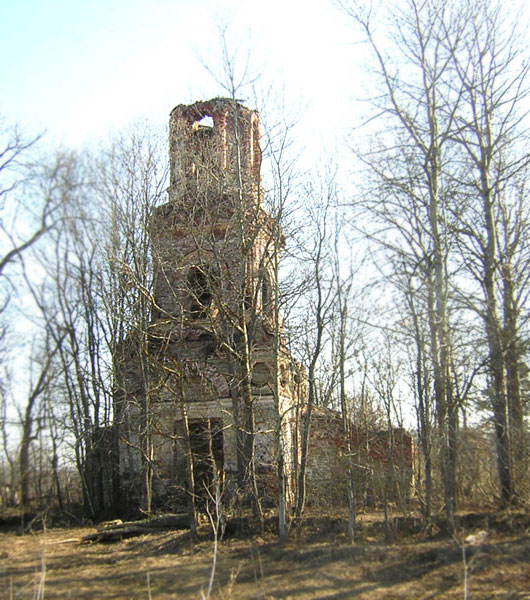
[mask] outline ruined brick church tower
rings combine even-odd
[[[154,283],[151,301],[151,316],[145,331],[132,331],[121,352],[123,357],[116,376],[115,412],[120,441],[119,460],[121,495],[147,505],[180,501],[192,487],[197,495],[218,475],[227,490],[254,470],[261,494],[273,495],[278,448],[284,452],[287,470],[294,457],[292,424],[302,390],[300,379],[281,338],[277,307],[278,257],[282,239],[276,223],[264,209],[260,175],[261,156],[258,114],[233,100],[221,98],[174,108],[170,115],[170,182],[168,203],[153,210],[150,226]]]

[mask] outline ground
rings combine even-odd
[[[469,519],[467,531],[462,529],[456,537],[441,534],[428,538],[424,533],[402,534],[392,543],[384,542],[379,516],[362,516],[358,543],[351,545],[343,532],[343,517],[320,516],[307,519],[302,529],[293,532],[289,541],[281,546],[272,532],[252,537],[230,537],[219,544],[215,577],[211,599],[342,599],[353,598],[361,600],[396,599],[530,599],[530,519],[526,518],[501,526],[486,517]],[[212,566],[212,543],[206,525],[202,525],[198,540],[192,543],[188,532],[162,532],[110,543],[80,543],[81,538],[95,530],[87,527],[52,528],[22,535],[12,528],[0,527],[0,599],[49,598],[162,600],[205,597]],[[470,533],[478,533],[478,540],[461,543]],[[468,588],[465,596],[465,549]]]

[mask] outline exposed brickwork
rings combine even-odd
[[[351,447],[351,461],[354,466],[357,501],[371,503],[382,500],[385,494],[392,500],[396,500],[400,496],[408,496],[412,491],[414,459],[414,441],[411,435],[402,429],[372,431],[351,427],[349,446],[344,434],[341,415],[328,409],[313,408],[309,445],[307,473],[307,484],[310,502],[321,504],[343,504],[346,500],[347,472],[350,461],[348,448]]]

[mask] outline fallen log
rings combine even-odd
[[[189,516],[185,513],[180,514],[169,514],[152,517],[136,521],[122,522],[113,522],[110,524],[104,524],[98,528],[95,533],[84,536],[81,540],[82,543],[89,542],[109,542],[116,541],[140,535],[172,529],[178,530],[187,529],[189,526]]]

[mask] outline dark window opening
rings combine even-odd
[[[190,296],[190,300],[189,311],[192,316],[196,318],[207,318],[212,301],[212,295],[208,280],[207,272],[197,267],[193,267],[188,274],[188,284]]]

